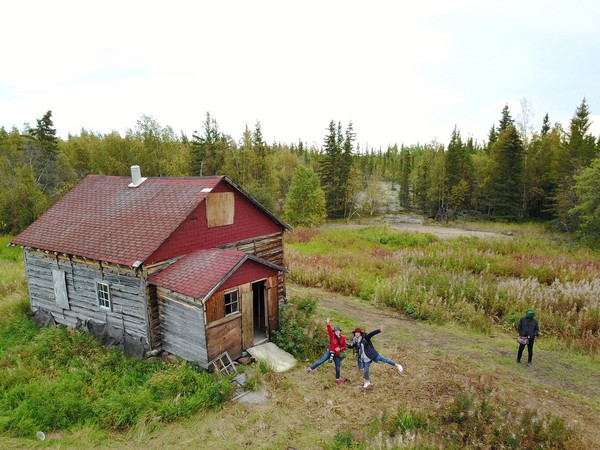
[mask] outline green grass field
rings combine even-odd
[[[287,238],[286,249],[290,269],[288,297],[299,299],[300,309],[282,314],[283,338],[290,340],[288,349],[301,357],[298,367],[280,375],[255,365],[248,387],[267,390],[268,398],[260,404],[243,404],[227,401],[231,387],[228,380],[213,377],[184,362],[143,361],[106,348],[86,334],[62,328],[40,328],[30,320],[24,271],[20,248],[6,248],[9,238],[0,238],[0,448],[261,448],[336,449],[359,448],[552,448],[583,449],[600,447],[600,387],[598,383],[598,331],[593,312],[598,310],[598,255],[563,241],[526,234],[506,240],[491,241],[468,238],[441,240],[432,235],[399,233],[383,228],[355,230],[298,230]],[[342,365],[343,385],[334,385],[332,368],[325,364],[312,376],[303,370],[322,350],[325,317],[330,317],[348,333],[355,326],[384,329],[374,342],[381,353],[404,364],[403,375],[380,364],[372,369],[373,386],[364,391],[362,376],[349,356]],[[526,307],[535,306],[543,333],[537,343],[533,367],[515,365],[516,347],[514,325]],[[46,432],[46,442],[37,441],[36,431]]]
[[[412,317],[436,323],[454,322],[472,327],[488,333],[495,329],[514,330],[525,309],[536,308],[538,319],[543,322],[543,332],[574,348],[596,355],[600,350],[600,255],[567,242],[532,234],[528,225],[525,232],[510,239],[486,240],[471,237],[443,240],[427,234],[400,232],[384,227],[375,227],[358,229],[298,230],[288,236],[287,260],[291,271],[289,279],[304,286],[323,287],[333,291],[356,296],[390,306]]]

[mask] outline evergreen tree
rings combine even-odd
[[[591,126],[589,109],[585,97],[575,113],[570,123],[570,128],[567,145],[570,151],[570,155],[572,163],[572,173],[574,174],[589,166],[591,162],[597,155],[597,149],[595,139],[589,132],[590,125]]]
[[[278,196],[278,185],[273,166],[271,162],[271,152],[264,140],[261,127],[260,122],[256,122],[255,129],[251,135],[251,147],[250,156],[248,159],[251,165],[250,174],[250,179],[245,187],[248,192],[261,203],[269,209],[274,210],[277,196]]]
[[[329,125],[329,132],[325,139],[324,151],[322,155],[320,165],[322,186],[325,192],[328,217],[335,218],[342,218],[344,215],[344,192],[343,185],[346,181],[341,178],[342,157],[341,124],[336,125],[333,119]]]
[[[551,128],[550,124],[549,117],[548,113],[544,116],[543,121],[541,132],[542,137],[546,135],[550,130]]]
[[[577,195],[577,204],[569,213],[578,216],[578,221],[580,224],[580,233],[582,237],[596,244],[600,244],[600,158],[596,158],[591,165],[575,176],[575,182],[574,189]]]
[[[325,222],[326,215],[326,204],[325,195],[320,185],[319,178],[315,172],[309,167],[302,165],[298,165],[293,176],[284,207],[284,218],[291,226],[305,226],[309,227],[318,226]]]
[[[434,208],[433,208],[428,196],[430,183],[430,173],[431,165],[426,156],[423,156],[419,161],[415,161],[411,176],[412,186],[414,186],[413,193],[414,203],[422,213],[429,217],[435,214]]]
[[[410,194],[410,183],[412,168],[412,159],[410,150],[406,147],[402,145],[400,153],[400,173],[398,181],[399,189],[399,201],[401,206],[407,209],[411,209]]]
[[[558,176],[558,188],[554,197],[555,213],[562,229],[573,230],[579,227],[578,217],[570,212],[577,206],[577,195],[574,189],[575,176],[588,167],[597,154],[597,149],[595,138],[588,132],[591,125],[589,117],[590,114],[585,97],[579,106],[570,122],[569,132],[563,144],[564,148],[560,156],[560,160]]]
[[[499,122],[499,128],[498,133],[501,133],[509,127],[507,126],[514,126],[514,122],[512,118],[507,104],[502,110],[501,114],[502,114],[501,118]]]
[[[459,183],[462,178],[463,174],[462,166],[464,162],[464,149],[459,131],[455,125],[451,138],[447,148],[445,161],[446,165],[447,189],[450,191],[452,187]]]
[[[343,217],[350,217],[354,209],[354,199],[356,192],[356,178],[354,168],[354,162],[353,153],[354,143],[356,136],[354,132],[352,122],[350,122],[346,129],[343,144],[343,150],[340,170],[341,192],[341,196],[343,204]]]
[[[226,145],[226,141],[219,131],[216,120],[207,112],[203,127],[204,134],[199,136],[195,130],[192,139],[191,152],[192,150],[191,169],[192,175],[200,176],[207,175],[218,175],[224,163],[224,152]]]
[[[49,196],[52,196],[58,187],[60,182],[58,178],[58,142],[52,119],[52,111],[48,111],[41,119],[37,119],[37,126],[29,131],[28,135],[29,140],[24,142],[24,151],[36,173],[35,177],[37,182],[44,193]]]
[[[552,207],[552,199],[558,187],[558,172],[559,156],[562,148],[561,139],[561,130],[558,126],[550,130],[545,129],[549,124],[546,114],[540,135],[534,135],[528,149],[528,155],[524,165],[524,186],[527,217],[548,220],[553,218]]]
[[[495,125],[492,125],[488,135],[488,144],[486,148],[487,151],[490,152],[493,145],[496,141],[498,137],[498,133],[495,127]]]
[[[498,139],[492,147],[491,160],[492,165],[491,192],[490,204],[492,215],[497,218],[505,220],[518,220],[522,218],[523,200],[523,186],[522,182],[523,172],[523,149],[519,135],[514,126],[509,123],[500,133]]]
[[[445,157],[446,189],[448,193],[448,205],[451,209],[458,210],[463,210],[469,207],[471,192],[471,186],[472,168],[471,155],[467,149],[463,144],[460,133],[455,125]]]

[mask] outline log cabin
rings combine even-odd
[[[278,308],[286,296],[283,233],[291,228],[261,205],[242,189],[225,176],[193,177],[142,177],[138,166],[131,166],[132,177],[89,175],[39,218],[10,242],[23,250],[32,316],[43,324],[54,323],[87,330],[133,355],[146,356],[165,351],[208,368],[211,361],[225,351],[235,360],[245,349],[268,340],[272,332],[278,328]]]

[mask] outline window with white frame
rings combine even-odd
[[[238,291],[237,290],[225,293],[224,297],[225,301],[225,315],[227,316],[239,312]]]
[[[106,310],[110,310],[112,309],[110,293],[109,284],[105,282],[96,281],[96,290],[99,307]]]

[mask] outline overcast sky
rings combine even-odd
[[[593,118],[592,133],[600,135],[600,1],[465,1],[271,1],[127,1],[23,1],[3,3],[0,31],[0,126],[22,128],[52,110],[54,124],[61,138],[80,133],[81,128],[102,133],[127,131],[144,114],[189,136],[201,127],[207,111],[217,120],[220,130],[239,140],[247,124],[251,130],[259,120],[267,142],[322,144],[330,121],[353,122],[360,148],[431,142],[434,138],[446,145],[455,124],[463,136],[485,141],[491,125],[498,122],[502,107],[507,103],[515,120],[521,115],[521,101],[525,98],[533,110],[529,121],[538,130],[545,114],[566,128],[577,107],[585,96]]]

